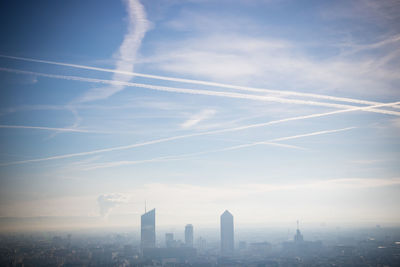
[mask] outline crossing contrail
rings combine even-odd
[[[234,150],[250,147],[260,145],[269,145],[280,144],[276,142],[289,140],[312,136],[325,134],[338,132],[345,131],[357,128],[355,127],[346,127],[348,128],[344,128],[332,130],[328,130],[320,131],[309,133],[297,135],[286,137],[277,138],[266,141],[255,142],[239,145],[229,147],[217,150],[216,150],[201,152],[199,153],[203,154],[215,152],[220,152]]]
[[[400,104],[400,101],[396,102],[375,105],[364,107],[355,107],[350,109],[338,110],[329,112],[306,115],[271,121],[263,123],[254,124],[231,128],[211,131],[177,136],[169,137],[160,139],[152,140],[146,142],[114,147],[95,150],[91,151],[68,154],[52,156],[48,157],[19,161],[0,163],[0,166],[4,166],[37,162],[69,158],[84,156],[114,151],[131,149],[134,148],[166,142],[183,139],[192,137],[208,135],[237,131],[254,128],[261,127],[292,121],[314,118],[321,117],[350,112],[365,110],[374,108],[385,107],[389,107]]]
[[[260,145],[268,145],[279,146],[298,149],[299,147],[284,144],[276,143],[276,142],[295,139],[306,137],[319,135],[340,132],[357,128],[355,127],[348,127],[346,128],[320,131],[309,133],[291,136],[272,139],[267,141],[255,142],[240,145],[232,146],[220,149],[197,152],[180,155],[167,156],[144,160],[128,161],[122,161],[108,162],[89,165],[89,166],[83,170],[92,170],[97,169],[114,167],[128,165],[132,165],[144,163],[165,161],[182,160],[195,156],[220,152],[235,150]]]
[[[75,68],[91,70],[103,72],[116,73],[124,75],[141,77],[145,78],[154,79],[177,82],[194,84],[233,89],[238,90],[253,92],[264,93],[273,93],[275,94],[304,97],[323,99],[334,101],[353,103],[355,104],[374,105],[381,104],[380,102],[356,99],[352,98],[340,97],[325,95],[292,91],[283,91],[277,90],[234,85],[222,83],[205,81],[191,79],[187,79],[155,75],[146,74],[134,72],[119,70],[110,69],[90,66],[84,65],[74,64],[59,62],[44,60],[21,57],[12,56],[4,55],[0,55],[0,57],[5,58],[24,61],[48,64],[56,65]],[[393,108],[400,108],[400,106],[393,106]]]
[[[97,169],[114,167],[128,165],[134,165],[144,163],[157,162],[168,161],[181,160],[192,157],[207,154],[221,152],[235,149],[232,147],[220,149],[205,151],[190,153],[180,155],[176,155],[168,156],[158,157],[151,159],[144,160],[128,161],[129,160],[123,161],[107,162],[87,165],[83,170],[87,171]],[[296,146],[284,144],[269,142],[262,142],[262,144],[281,147],[297,149],[303,149],[303,148]]]
[[[282,98],[270,96],[255,95],[221,91],[216,91],[197,89],[192,89],[171,87],[154,85],[121,81],[82,77],[42,73],[15,69],[4,68],[0,68],[0,71],[10,72],[12,73],[33,75],[50,78],[78,81],[95,83],[121,85],[129,87],[136,87],[159,91],[199,95],[203,95],[223,97],[254,100],[292,104],[297,104],[328,107],[343,109],[347,109],[357,107],[355,106],[322,102],[313,101]],[[370,109],[365,109],[365,111],[400,116],[400,112],[372,108]]]
[[[133,133],[129,131],[123,132],[125,131],[110,131],[94,130],[90,130],[75,128],[63,128],[51,127],[39,126],[19,125],[0,125],[0,129],[25,129],[42,130],[46,131],[65,132],[82,133],[103,134],[122,134]]]
[[[52,131],[67,132],[71,132],[90,133],[97,133],[94,131],[86,130],[82,129],[70,128],[60,128],[48,127],[34,126],[16,125],[0,125],[0,128],[17,129],[30,129],[45,130]]]

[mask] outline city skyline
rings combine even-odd
[[[164,244],[158,243],[157,247],[142,250],[140,244],[134,232],[117,232],[109,231],[35,232],[28,235],[15,233],[2,233],[0,240],[0,262],[1,266],[30,265],[91,265],[166,266],[178,264],[184,266],[269,266],[316,266],[320,265],[353,266],[374,266],[378,265],[397,266],[399,262],[398,252],[400,248],[399,235],[399,228],[382,228],[378,226],[371,228],[337,229],[333,231],[326,230],[314,232],[306,230],[306,238],[296,238],[300,233],[299,227],[294,238],[288,238],[284,232],[259,229],[253,232],[248,232],[243,235],[231,255],[221,255],[219,243],[210,236],[206,238],[199,237],[193,248],[185,246],[180,240],[175,240],[172,233],[167,234],[173,242]]]
[[[27,2],[17,0],[0,3],[0,32],[4,40],[0,44],[0,231],[130,227],[140,229],[144,202],[157,209],[157,226],[183,229],[187,223],[193,223],[196,230],[207,227],[218,228],[221,211],[228,210],[234,215],[237,227],[289,226],[299,219],[304,226],[399,226],[400,180],[400,71],[400,8],[396,1],[377,2],[371,0],[307,2],[273,0],[235,1],[182,1],[130,0],[107,2],[70,0],[57,3],[53,1]]]

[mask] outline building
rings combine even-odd
[[[155,246],[156,241],[155,230],[155,209],[153,209],[141,216],[141,248],[154,248]]]
[[[196,246],[198,250],[200,253],[204,253],[206,251],[207,247],[207,243],[206,239],[200,236],[196,241]]]
[[[220,220],[221,244],[221,254],[224,256],[228,256],[233,254],[234,250],[234,228],[233,215],[227,210],[221,215]]]
[[[187,224],[185,227],[185,246],[189,247],[193,247],[193,225],[191,224]]]
[[[294,241],[297,242],[302,242],[304,241],[303,236],[300,231],[299,226],[299,221],[297,221],[297,226],[296,235],[294,237]]]
[[[166,247],[173,247],[175,246],[174,237],[173,233],[166,233],[165,235],[165,239]]]
[[[161,261],[165,263],[167,262],[176,263],[187,263],[187,262],[195,259],[197,255],[196,249],[187,247],[172,247],[168,248],[147,248],[143,249],[143,255],[144,259],[155,260]],[[174,265],[166,265],[169,266],[176,266]],[[150,266],[149,264],[145,266]],[[156,266],[161,266],[160,264]],[[150,265],[153,266],[155,265]]]

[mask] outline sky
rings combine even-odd
[[[156,208],[157,225],[187,225],[218,227],[220,214],[227,209],[234,215],[236,226],[295,225],[296,220],[315,225],[399,225],[400,181],[400,4],[396,1],[357,0],[353,1],[226,0],[218,1],[199,0],[49,1],[16,1],[1,1],[0,8],[0,189],[0,229],[12,229],[16,223],[42,217],[42,227],[139,226],[144,208]]]

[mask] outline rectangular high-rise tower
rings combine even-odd
[[[225,256],[228,256],[233,255],[234,249],[234,228],[233,215],[227,210],[221,215],[220,220],[221,242],[221,254]]]
[[[141,216],[141,248],[154,248],[156,239],[155,234],[155,209],[153,209]]]
[[[185,227],[185,245],[188,247],[193,247],[193,225],[191,224],[187,224]]]

